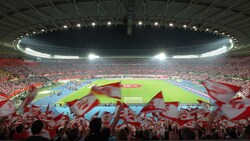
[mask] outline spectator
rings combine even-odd
[[[44,123],[40,120],[36,120],[36,121],[32,123],[31,127],[31,131],[33,135],[25,139],[25,141],[49,141],[49,139],[42,136],[41,134],[44,127]]]

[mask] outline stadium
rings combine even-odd
[[[0,140],[50,140],[55,141],[68,140],[73,141],[84,140],[88,141],[107,140],[187,140],[250,139],[250,28],[249,24],[250,14],[250,2],[246,0],[235,1],[231,0],[212,0],[208,1],[196,0],[66,0],[31,1],[2,0],[0,4],[1,8],[0,23]]]

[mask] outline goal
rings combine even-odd
[[[142,104],[142,97],[125,97],[125,103],[132,104]]]

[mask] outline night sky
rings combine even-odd
[[[219,36],[214,35],[210,33],[201,32],[187,29],[183,29],[159,27],[133,27],[132,35],[127,35],[127,30],[126,26],[113,26],[109,27],[103,26],[97,26],[93,27],[86,27],[71,29],[66,29],[49,32],[26,38],[22,39],[22,45],[29,47],[37,51],[53,54],[68,55],[74,55],[85,56],[89,53],[95,53],[100,56],[153,56],[158,53],[164,52],[168,55],[178,55],[199,54],[214,50],[221,47],[225,44],[228,40]]]

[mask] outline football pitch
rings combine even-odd
[[[179,87],[164,80],[150,79],[125,79],[119,80],[99,79],[77,90],[72,93],[67,95],[61,99],[56,102],[64,104],[63,103],[82,98],[84,96],[90,93],[91,87],[91,86],[95,85],[99,86],[111,83],[120,82],[124,87],[121,88],[122,99],[121,100],[126,103],[146,103],[154,97],[158,92],[162,91],[165,103],[166,102],[178,101],[181,103],[198,103],[197,100],[199,99],[204,101],[208,100],[198,95],[186,90]],[[112,98],[102,95],[96,95],[100,102],[101,103],[116,103],[117,99]]]

